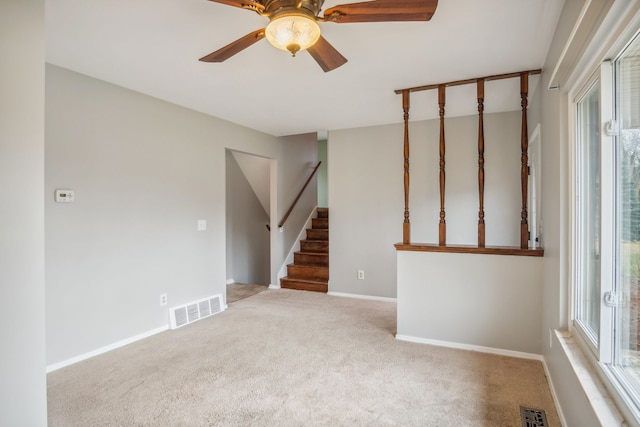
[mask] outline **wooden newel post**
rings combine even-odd
[[[440,132],[439,149],[440,159],[439,163],[440,171],[440,210],[439,233],[439,246],[446,246],[446,237],[445,188],[445,125],[444,121],[446,96],[446,86],[442,84],[438,86],[438,98],[440,122]]]
[[[403,234],[403,244],[410,244],[410,230],[409,207],[409,187],[410,183],[409,164],[409,123],[410,91],[402,91],[402,101],[404,117],[404,211]]]
[[[521,140],[521,182],[522,204],[521,216],[520,245],[521,249],[527,249],[529,239],[527,202],[528,196],[528,130],[527,126],[528,84],[528,73],[520,73],[520,89],[522,113]]]
[[[478,119],[478,179],[479,199],[478,222],[478,247],[485,247],[484,195],[484,183],[485,179],[484,164],[484,126],[483,122],[484,100],[484,79],[479,79],[477,82]]]

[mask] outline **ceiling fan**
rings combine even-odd
[[[418,21],[429,21],[437,8],[438,0],[376,0],[340,5],[327,9],[321,18],[320,13],[324,0],[210,0],[210,1],[253,11],[270,19],[267,27],[255,31],[199,59],[204,62],[222,62],[266,37],[271,44],[280,49],[289,51],[294,57],[300,50],[307,50],[325,72],[335,69],[346,63],[347,59],[343,56],[322,36],[318,22],[350,23],[363,22]]]

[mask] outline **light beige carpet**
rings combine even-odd
[[[50,426],[449,426],[520,426],[519,405],[545,410],[550,426],[560,426],[540,362],[397,341],[394,337],[396,321],[396,306],[392,303],[333,297],[325,294],[288,290],[268,290],[233,304],[224,312],[174,331],[169,331],[48,374],[48,413]]]
[[[239,283],[232,284],[226,286],[227,291],[226,300],[227,304],[233,303],[242,299],[247,298],[256,294],[268,290],[268,285],[247,284]]]

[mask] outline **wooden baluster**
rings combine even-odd
[[[484,195],[484,182],[485,178],[484,165],[484,125],[483,121],[484,101],[484,79],[479,79],[477,82],[478,119],[478,175],[479,197],[478,226],[478,247],[485,247]]]
[[[439,246],[446,246],[445,195],[445,130],[444,126],[445,104],[445,94],[446,86],[442,84],[438,86],[438,98],[440,122],[440,143],[439,148],[440,160],[439,164],[440,168],[440,210],[439,233]]]
[[[528,239],[529,241],[527,204],[528,194],[528,138],[527,119],[528,73],[520,73],[520,89],[522,113],[521,138],[521,183],[522,203],[521,218],[520,245],[521,249],[528,249]]]
[[[410,230],[409,207],[409,187],[410,183],[409,164],[409,119],[410,97],[410,91],[402,91],[402,101],[404,116],[404,206],[403,239],[403,244],[410,244]]]

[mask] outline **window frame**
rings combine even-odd
[[[611,227],[613,203],[615,199],[615,181],[613,177],[615,169],[615,145],[612,137],[605,134],[603,124],[612,120],[613,106],[613,80],[612,65],[610,61],[604,61],[577,90],[570,94],[570,114],[572,150],[572,191],[571,264],[571,274],[570,317],[569,328],[572,333],[579,334],[584,344],[598,361],[610,363],[612,359],[613,336],[610,332],[613,326],[614,310],[602,303],[606,293],[613,291],[613,277],[615,261],[612,256],[612,251],[615,240],[615,229]],[[600,86],[598,90],[600,112],[599,119],[600,139],[599,143],[600,151],[600,287],[599,295],[600,307],[598,335],[597,340],[576,316],[580,312],[578,283],[581,279],[583,262],[579,248],[582,240],[582,191],[584,184],[582,180],[582,146],[580,138],[581,131],[579,128],[578,105],[591,90],[596,83]]]
[[[619,278],[617,238],[619,231],[619,220],[617,201],[619,190],[617,167],[617,148],[619,143],[617,135],[606,135],[604,125],[608,122],[619,119],[614,115],[619,113],[616,96],[619,86],[615,64],[623,55],[628,47],[640,36],[640,13],[635,16],[627,28],[618,32],[615,40],[609,44],[609,59],[605,59],[592,68],[592,73],[582,80],[582,84],[573,86],[573,90],[569,90],[567,99],[569,150],[570,203],[571,221],[568,231],[569,256],[568,289],[568,327],[585,356],[589,360],[611,396],[628,419],[640,424],[640,382],[629,382],[629,373],[615,364],[616,309],[603,303],[605,293],[610,291],[619,292],[616,285]],[[600,105],[601,111],[600,126],[601,166],[601,221],[602,232],[601,241],[601,259],[604,263],[601,267],[601,292],[600,333],[598,345],[594,345],[587,334],[576,320],[577,286],[579,263],[577,259],[579,252],[577,245],[579,228],[578,172],[580,167],[578,153],[578,103],[598,78],[600,83]]]

